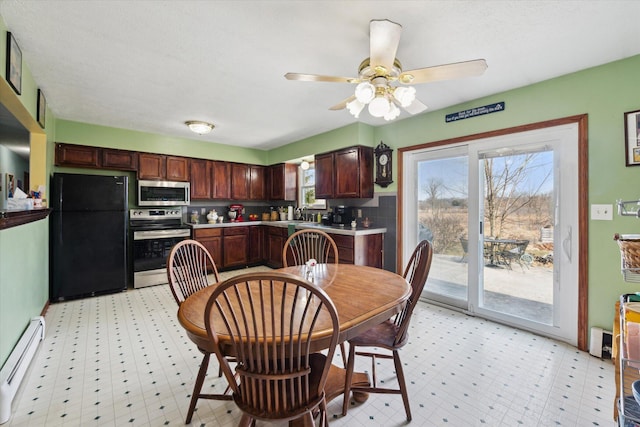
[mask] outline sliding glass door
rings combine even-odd
[[[423,297],[434,302],[575,343],[577,338],[577,255],[573,249],[577,246],[577,146],[577,125],[565,125],[556,127],[478,140],[468,143],[430,148],[404,153],[403,166],[403,251],[405,259],[419,240],[428,239],[434,246],[434,259]]]

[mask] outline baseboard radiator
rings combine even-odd
[[[14,398],[37,349],[38,345],[45,335],[45,324],[44,317],[40,316],[32,319],[29,325],[0,371],[0,424],[4,424],[10,419],[11,413],[11,405]]]

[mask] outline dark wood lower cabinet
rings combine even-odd
[[[264,261],[263,252],[264,254],[263,248],[265,240],[265,226],[250,226],[249,229],[248,259],[249,264],[259,264]]]
[[[194,239],[201,243],[210,253],[216,265],[217,270],[223,268],[223,261],[222,256],[223,250],[222,241],[223,237],[221,228],[205,228],[201,229],[195,229],[193,233]]]
[[[228,228],[224,228],[223,235],[223,268],[247,266],[248,262],[248,253],[249,227],[230,227]]]
[[[380,268],[383,266],[383,234],[377,234],[353,236],[334,234],[329,233],[336,243],[338,250],[339,263],[362,265]]]
[[[252,265],[265,264],[272,268],[283,268],[282,254],[285,243],[288,237],[288,229],[284,227],[266,226],[234,226],[236,227],[204,228],[194,230],[194,238],[204,245],[210,252],[219,270],[240,268]],[[383,268],[383,234],[360,235],[356,236],[329,233],[336,243],[338,249],[339,263],[371,266],[378,268]]]
[[[266,244],[266,264],[272,268],[279,268],[283,267],[282,253],[284,246],[284,244],[288,236],[288,229],[280,227],[267,227]]]

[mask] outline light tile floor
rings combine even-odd
[[[194,381],[202,356],[186,336],[176,317],[177,307],[167,286],[156,286],[116,294],[52,304],[46,315],[46,335],[13,405],[13,416],[6,426],[143,426],[183,425]],[[414,426],[613,426],[614,370],[610,360],[603,361],[563,343],[424,303],[419,303],[412,320],[410,341],[401,354],[409,387]],[[340,416],[342,400],[338,398],[329,404],[331,426],[398,426],[406,423],[400,395],[372,395],[365,404],[352,404],[347,417]],[[191,424],[195,426],[235,426],[240,413],[231,402],[201,401]],[[217,364],[212,362],[205,387],[215,391],[224,389],[224,380],[217,377]],[[393,365],[381,360],[379,379],[393,381]],[[366,370],[366,363],[355,368]]]

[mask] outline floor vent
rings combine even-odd
[[[45,337],[45,324],[44,317],[40,316],[32,319],[29,325],[12,352],[0,372],[0,424],[4,424],[10,419],[12,402],[22,381],[40,342]]]

